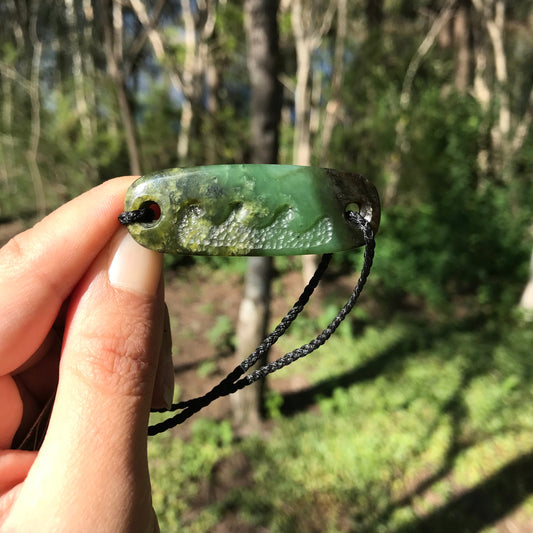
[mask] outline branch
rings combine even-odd
[[[163,8],[167,0],[158,0],[155,6],[149,23],[146,25],[141,21],[143,28],[142,32],[131,44],[127,53],[130,65],[133,65],[136,61],[136,59],[141,52],[151,31],[155,28],[158,23]],[[131,7],[135,10],[130,2]]]
[[[200,3],[199,4],[201,10],[205,11],[205,21],[202,28],[201,33],[201,40],[206,41],[212,36],[215,28],[216,18],[216,10],[217,4],[216,0],[205,0]]]
[[[32,15],[30,22],[30,27],[29,36],[32,47],[31,76],[30,82],[31,118],[31,129],[28,149],[26,156],[32,181],[36,199],[36,206],[39,213],[44,216],[46,209],[46,201],[43,182],[37,159],[38,159],[39,146],[41,135],[41,126],[40,111],[41,107],[39,90],[42,53],[43,46],[37,35],[37,15]]]
[[[294,94],[294,93],[296,89],[296,85],[294,81],[287,75],[283,73],[281,73],[277,76],[279,81],[289,92]]]
[[[165,48],[162,37],[155,27],[156,23],[155,18],[150,19],[146,11],[144,3],[140,0],[130,0],[130,5],[145,29],[146,34],[152,46],[155,55],[160,64],[163,66],[166,58]],[[169,75],[172,85],[178,90],[184,93],[184,85],[182,80],[177,71],[173,69],[169,72]],[[159,13],[156,11],[154,16],[159,16]]]
[[[339,112],[341,108],[341,91],[344,74],[344,64],[343,57],[345,52],[347,31],[347,0],[337,0],[337,32],[335,42],[333,66],[334,69],[331,81],[331,96],[326,106],[322,129],[322,142],[320,160],[322,165],[330,165],[327,155],[330,146],[334,127],[338,119]]]
[[[164,55],[164,46],[161,38],[159,34],[155,29],[155,20],[150,18],[147,13],[144,3],[140,0],[130,0],[130,5],[138,18],[145,31],[145,33],[151,44],[157,57],[159,58]]]
[[[123,17],[122,4],[116,0],[112,0],[112,5],[111,9],[112,13],[112,22],[111,26],[112,34],[112,44],[113,56],[118,65],[122,65],[123,61],[123,23],[124,25]]]
[[[337,7],[336,2],[329,2],[327,9],[322,19],[322,23],[320,27],[314,34],[315,48],[320,44],[320,41],[325,33],[328,32],[331,27],[333,20],[334,15]]]
[[[330,1],[325,13],[315,17],[313,11],[314,6],[312,1],[308,0],[293,0],[292,6],[291,19],[294,33],[297,40],[305,44],[308,49],[312,50],[318,47],[323,36],[330,28],[332,23],[336,8],[336,2]],[[315,19],[320,19],[322,22],[318,28],[314,26]]]
[[[402,109],[406,109],[410,103],[412,86],[414,79],[422,61],[434,44],[437,37],[445,25],[449,21],[452,15],[457,0],[447,0],[440,12],[433,22],[431,27],[410,62],[405,75],[400,98],[400,104]]]
[[[524,114],[517,126],[515,133],[511,142],[511,152],[514,156],[522,147],[524,143],[528,133],[530,127],[533,120],[533,86],[530,92],[527,106]]]
[[[4,62],[0,60],[0,74],[7,78],[11,79],[17,83],[29,94],[31,94],[33,88],[31,82],[19,73],[16,69]]]
[[[506,54],[505,54],[503,34],[505,21],[505,4],[503,0],[497,0],[493,14],[491,8],[494,3],[481,0],[472,0],[474,7],[481,15],[485,23],[493,51],[496,78],[497,82],[496,89],[499,100],[499,111],[498,128],[494,132],[497,136],[497,141],[501,146],[503,139],[508,140],[511,125],[511,116],[509,96],[505,90],[508,80]]]
[[[405,112],[410,105],[412,88],[414,79],[422,61],[434,44],[437,37],[445,25],[451,18],[456,4],[456,0],[447,0],[440,12],[433,22],[428,32],[409,63],[403,82],[400,98],[400,109]],[[390,174],[390,178],[384,193],[384,203],[387,204],[392,202],[396,196],[399,184],[400,177],[399,164],[399,154],[405,153],[409,148],[405,133],[406,131],[407,121],[404,116],[400,116],[395,128],[396,133],[395,146],[388,164]]]

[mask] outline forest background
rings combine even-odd
[[[264,24],[279,95],[279,112],[270,131],[280,131],[274,145],[278,162],[339,168],[367,175],[379,189],[384,206],[375,264],[361,307],[314,359],[287,370],[288,388],[274,378],[255,406],[254,433],[243,432],[233,405],[232,416],[199,418],[180,433],[154,438],[150,445],[155,504],[163,531],[533,531],[532,285],[533,204],[533,3],[529,0],[283,0],[279,3],[259,0],[1,0],[0,11],[0,219],[5,234],[25,226],[85,190],[110,177],[177,166],[253,161],[259,142],[250,132],[257,105],[251,23]],[[202,283],[228,287],[221,301],[238,301],[247,267],[245,261],[166,258],[169,287],[183,279],[200,295]],[[286,351],[308,340],[326,324],[346,296],[346,276],[361,266],[359,251],[337,258],[318,303],[280,343]],[[239,351],[235,313],[203,304],[203,312],[213,324],[202,333],[209,358],[194,362],[193,380],[218,379],[225,365],[220,351]],[[286,259],[274,262],[273,298],[279,301],[300,288],[299,261]],[[187,323],[174,324],[176,362],[186,356]],[[177,372],[177,397],[185,391]]]

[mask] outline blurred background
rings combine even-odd
[[[527,0],[156,0],[0,0],[0,242],[6,240],[64,202],[108,178],[170,167],[220,163],[272,162],[333,167],[367,175],[379,189],[384,207],[374,267],[358,307],[323,349],[274,376],[246,396],[219,400],[191,421],[149,441],[154,500],[162,531],[269,532],[528,532],[533,531],[533,259],[533,1]],[[258,260],[165,257],[168,304],[172,319],[177,400],[203,394],[250,351],[295,301],[316,261],[314,257]],[[277,357],[311,339],[334,317],[355,283],[362,256],[356,251],[338,255],[308,309],[274,348],[270,357]],[[256,309],[257,323],[251,325],[238,310],[246,301]]]

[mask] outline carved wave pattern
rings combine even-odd
[[[230,253],[247,253],[254,250],[303,250],[329,243],[333,235],[333,223],[329,218],[325,217],[319,220],[307,230],[302,232],[295,231],[290,227],[295,225],[295,219],[297,215],[293,209],[285,208],[267,227],[253,227],[253,217],[249,218],[245,207],[232,211],[226,220],[218,225],[214,225],[203,213],[201,209],[188,209],[180,222],[178,232],[182,246],[197,252],[206,251],[213,248],[227,248]]]

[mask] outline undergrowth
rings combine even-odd
[[[353,323],[346,321],[332,339],[315,354],[284,370],[284,374],[297,373],[304,375],[310,385],[304,390],[271,399],[276,422],[267,438],[250,437],[238,442],[233,440],[229,421],[219,423],[199,418],[193,425],[192,439],[186,441],[163,436],[149,442],[155,506],[163,531],[208,532],[230,516],[251,531],[287,532],[490,531],[496,521],[518,507],[517,521],[533,518],[533,498],[529,497],[533,464],[532,328],[516,320],[506,322],[445,320],[433,323],[398,320],[370,325],[355,337]],[[221,495],[198,503],[198,497],[222,461],[240,454],[246,458],[250,478],[244,488],[238,480]],[[286,350],[306,340],[317,324],[330,318],[331,309],[317,321],[305,320],[279,341]]]

